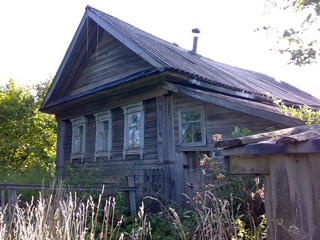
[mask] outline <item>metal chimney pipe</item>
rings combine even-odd
[[[193,47],[191,53],[195,55],[197,52],[197,47],[198,37],[196,36],[194,36],[193,41]]]
[[[197,53],[197,49],[198,37],[196,36],[194,36],[193,41],[193,47],[191,51],[190,52],[195,55]],[[197,28],[193,29],[192,28],[192,32],[196,34],[199,34],[200,32],[201,31]]]

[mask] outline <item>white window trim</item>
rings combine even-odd
[[[127,155],[132,155],[136,154],[140,155],[140,159],[142,160],[144,156],[144,141],[145,135],[144,137],[145,123],[145,118],[143,102],[139,102],[139,103],[132,104],[122,107],[124,115],[124,142],[123,155],[123,159],[125,160]],[[140,112],[141,116],[140,129],[140,137],[141,135],[140,143],[140,147],[137,149],[133,149],[129,148],[129,142],[128,133],[129,135],[128,128],[128,116],[130,113],[134,113],[135,112]]]
[[[100,157],[107,157],[109,161],[111,161],[112,153],[112,115],[110,110],[102,112],[95,114],[94,114],[96,122],[96,131],[95,150],[95,160]],[[101,124],[99,123],[104,121],[108,121],[108,140],[107,138],[108,149],[106,150],[100,150],[99,147],[100,141],[99,143],[100,137],[101,136],[99,136]]]
[[[82,163],[83,162],[85,158],[86,144],[86,133],[87,119],[84,117],[81,117],[77,118],[71,119],[72,125],[72,137],[71,156],[71,161],[75,159],[81,159]],[[77,126],[83,126],[83,133],[82,140],[81,153],[76,153],[74,152],[75,144],[75,131]]]
[[[179,133],[179,145],[182,146],[191,146],[189,147],[198,146],[205,146],[206,144],[206,139],[205,120],[205,116],[204,107],[202,106],[198,106],[194,107],[190,107],[182,108],[178,110],[178,115]],[[182,134],[182,121],[181,114],[187,112],[191,112],[193,111],[200,111],[201,115],[202,136],[202,140],[203,141],[194,143],[195,142],[189,143],[183,143]]]

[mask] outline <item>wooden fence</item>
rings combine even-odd
[[[144,170],[144,192],[146,193],[150,193],[157,194],[162,197],[168,199],[170,198],[170,189],[171,189],[169,168],[160,167],[162,168],[158,168],[148,169]]]
[[[128,193],[129,198],[130,210],[131,214],[134,215],[136,214],[136,192],[138,188],[135,185],[134,176],[128,176],[128,186],[104,186],[106,185],[100,186],[53,186],[43,185],[21,184],[0,184],[1,200],[0,198],[1,204],[1,209],[4,209],[6,205],[10,207],[16,203],[18,199],[17,190],[38,190],[42,192],[46,190],[50,190],[54,191],[61,190],[73,192],[80,191],[100,191],[101,193],[104,188],[104,194],[110,195],[119,192],[124,192]]]
[[[229,173],[239,175],[263,175],[265,184],[265,204],[266,216],[268,227],[268,239],[275,240],[279,239],[292,240],[300,239],[315,240],[320,240],[320,181],[319,177],[320,167],[320,125],[310,125],[291,128],[249,136],[217,142],[216,147],[225,147],[215,154],[225,156],[229,164]]]

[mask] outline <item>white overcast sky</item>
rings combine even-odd
[[[281,15],[277,18],[264,15],[264,0],[231,0],[227,1],[215,0],[158,0],[55,0],[10,0],[1,2],[0,27],[0,85],[4,85],[11,78],[20,83],[30,85],[47,79],[55,74],[78,26],[85,11],[85,6],[90,5],[170,42],[174,42],[185,49],[191,49],[193,36],[191,32],[191,28],[199,28],[198,53],[217,61],[267,74],[279,80],[287,82],[320,98],[320,65],[316,66],[299,67],[287,65],[287,58],[275,52],[269,51],[274,42],[266,37],[264,33],[256,33],[252,30],[270,21],[281,23],[291,22]]]

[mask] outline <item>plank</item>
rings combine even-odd
[[[320,127],[319,129],[309,130],[308,131],[295,134],[288,136],[281,137],[276,143],[295,143],[299,142],[304,141],[315,138],[320,137]]]
[[[229,173],[232,175],[259,175],[264,174],[262,175],[267,175],[270,173],[269,166],[269,159],[266,157],[261,157],[257,158],[256,156],[230,156],[229,159]]]
[[[220,148],[231,147],[253,143],[255,143],[263,141],[286,136],[293,135],[304,132],[313,130],[319,132],[320,127],[319,123],[314,125],[307,125],[289,128],[279,130],[271,132],[264,133],[252,135],[244,137],[230,139],[216,142],[215,145],[216,148]]]

